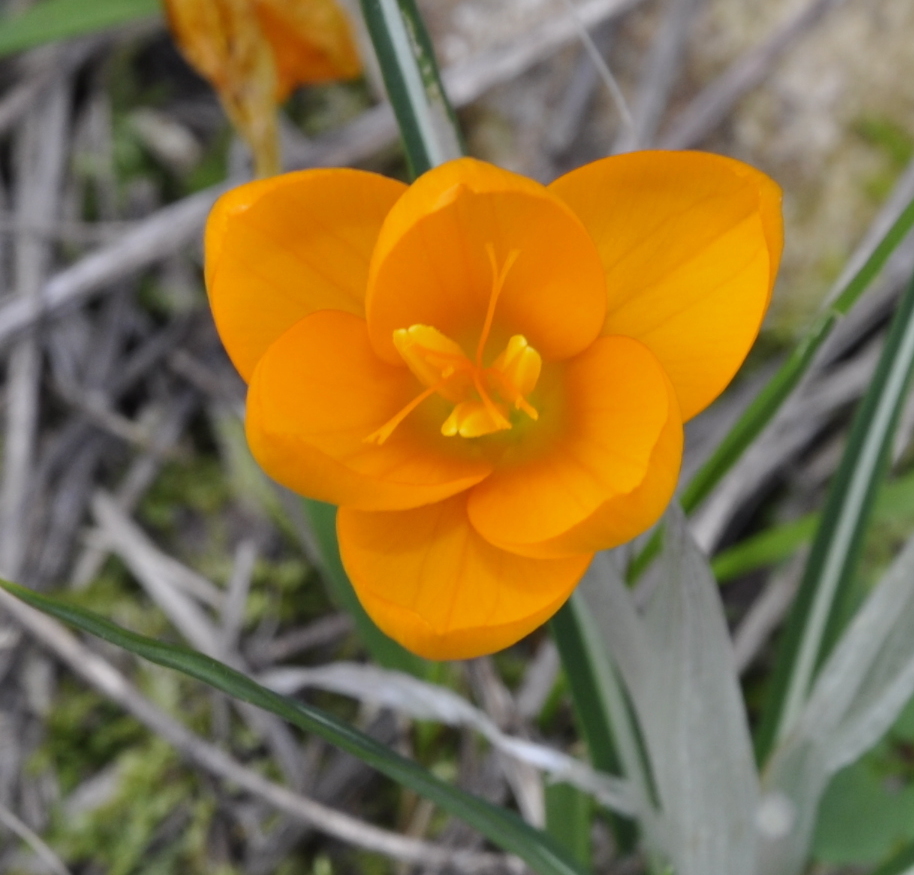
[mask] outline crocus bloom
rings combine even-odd
[[[231,121],[253,150],[260,175],[270,175],[280,170],[276,108],[299,85],[356,77],[361,69],[348,20],[336,0],[164,0],[171,31],[189,63],[215,87]]]
[[[272,477],[299,493],[339,505],[337,525],[342,558],[363,606],[383,630],[418,654],[432,658],[465,658],[507,647],[552,615],[569,596],[596,551],[627,541],[655,523],[674,491],[682,454],[682,423],[708,405],[731,379],[753,342],[769,300],[781,250],[780,191],[769,178],[738,161],[702,153],[643,152],[604,159],[571,172],[548,187],[474,159],[455,160],[426,173],[411,186],[355,169],[311,170],[247,184],[223,196],[210,217],[206,238],[206,279],[216,324],[233,362],[249,385],[246,434],[254,455]]]

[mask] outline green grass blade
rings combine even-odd
[[[725,583],[737,577],[788,558],[799,547],[812,539],[820,520],[819,513],[811,513],[790,522],[775,526],[743,540],[718,554],[710,563],[719,583]],[[873,516],[874,523],[888,523],[900,516],[911,517],[914,513],[914,473],[910,473],[886,485],[877,498]]]
[[[714,557],[711,561],[712,570],[718,582],[722,584],[760,568],[773,564],[789,557],[794,551],[813,537],[819,522],[819,514],[808,514],[798,519],[769,529],[738,543]]]
[[[58,40],[91,34],[112,27],[161,13],[161,0],[80,0],[47,0],[32,6],[23,13],[0,20],[0,57]]]
[[[889,860],[872,873],[872,875],[914,875],[914,843],[908,845],[901,850]]]
[[[573,595],[552,619],[550,628],[558,649],[571,693],[578,721],[588,746],[591,761],[595,768],[613,774],[621,774],[620,762],[615,749],[612,704],[609,694],[614,684],[608,682],[607,674],[611,669],[599,641],[586,628],[586,607],[579,598]]]
[[[546,831],[570,851],[573,857],[584,865],[588,865],[591,858],[591,828],[593,817],[593,800],[583,792],[566,783],[554,783],[545,785],[546,823]]]
[[[380,64],[388,94],[396,116],[413,176],[417,176],[437,165],[460,156],[464,153],[463,142],[453,111],[447,100],[429,37],[413,0],[360,0],[364,16]]]
[[[765,757],[775,741],[787,731],[803,706],[817,670],[839,634],[859,550],[887,464],[891,440],[914,366],[914,281],[899,301],[874,378],[855,415],[844,456],[834,477],[798,594],[781,640],[768,703],[758,739],[759,758]]]
[[[488,803],[442,781],[418,764],[401,756],[327,712],[273,692],[220,662],[197,652],[158,641],[123,629],[93,612],[67,604],[12,583],[0,580],[0,586],[30,605],[68,624],[105,640],[157,664],[179,671],[235,698],[247,702],[279,716],[306,731],[314,733],[365,762],[399,783],[426,797],[446,811],[470,824],[497,846],[520,857],[534,870],[542,875],[584,875],[586,871],[571,859],[567,852],[548,835],[528,825],[511,812]]]
[[[305,498],[304,506],[318,544],[324,579],[330,591],[331,597],[339,607],[351,616],[356,626],[357,633],[373,660],[384,667],[405,672],[421,678],[429,678],[433,664],[409,652],[379,629],[365,611],[358,599],[342,564],[336,534],[336,508],[331,505]]]
[[[580,595],[573,595],[550,621],[550,628],[558,649],[571,694],[576,718],[586,741],[591,762],[596,769],[610,774],[625,775],[643,787],[648,786],[640,756],[640,743],[616,672],[602,643],[599,629],[595,628],[586,605]],[[635,837],[634,823],[612,814],[612,821],[617,840],[624,849],[633,846]],[[627,769],[623,767],[618,749],[620,744],[625,745]]]

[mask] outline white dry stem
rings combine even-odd
[[[622,814],[631,815],[637,811],[637,804],[628,781],[598,771],[561,751],[504,733],[489,716],[452,691],[399,672],[353,663],[340,662],[313,668],[279,668],[260,674],[258,682],[276,691],[287,695],[309,688],[323,689],[394,710],[411,718],[442,723],[449,726],[470,728],[480,733],[500,752],[542,771],[552,780],[568,783],[593,796],[604,805]]]
[[[593,63],[615,106],[626,134],[633,141],[636,137],[635,123],[625,98],[617,81],[596,45],[579,13],[575,0],[564,0],[585,50]]]
[[[7,383],[6,435],[3,450],[3,478],[0,490],[0,570],[9,577],[19,577],[28,544],[27,505],[30,494],[37,434],[41,367],[41,351],[37,338],[22,338],[10,355]],[[57,212],[67,154],[69,103],[69,88],[65,80],[58,79],[27,118],[16,148],[19,177],[15,207],[17,219],[25,223],[45,223],[53,220]],[[28,310],[34,310],[48,269],[51,252],[48,242],[37,238],[26,238],[18,241],[13,256],[16,302]]]
[[[71,875],[69,870],[47,843],[10,810],[0,803],[0,823],[29,846],[35,855],[53,875]]]

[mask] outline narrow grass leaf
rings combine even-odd
[[[563,663],[575,706],[587,740],[592,762],[601,771],[619,771],[635,783],[644,810],[650,797],[649,782],[644,767],[640,743],[620,681],[619,672],[605,640],[606,630],[601,626],[600,615],[593,612],[593,601],[597,596],[602,599],[613,596],[598,585],[604,573],[615,574],[605,554],[599,554],[582,584],[552,623],[552,628]],[[625,652],[636,652],[639,641]],[[638,628],[630,627],[635,635]]]
[[[710,563],[718,583],[725,583],[750,572],[775,563],[787,558],[814,536],[820,518],[818,514],[808,514],[798,519],[769,528],[734,545],[715,556]]]
[[[803,709],[817,670],[837,639],[849,595],[860,545],[870,518],[875,496],[885,473],[892,436],[914,368],[914,282],[899,301],[873,381],[857,410],[842,461],[832,482],[798,595],[781,641],[768,702],[758,741],[759,757],[764,760],[774,741],[785,736]]]
[[[498,847],[515,854],[541,875],[582,875],[586,872],[549,836],[525,823],[513,813],[471,795],[442,781],[416,763],[403,757],[328,713],[274,692],[218,661],[197,652],[158,641],[123,629],[97,614],[62,602],[9,582],[0,581],[0,586],[23,601],[63,622],[94,635],[157,664],[179,671],[233,697],[275,714],[306,731],[314,733],[370,765],[402,785],[433,801],[446,811],[470,824]]]
[[[724,583],[755,570],[789,558],[799,547],[811,540],[820,521],[819,513],[811,513],[790,522],[773,526],[743,540],[720,552],[712,559],[711,566],[719,583]],[[911,517],[914,513],[914,472],[905,475],[887,484],[877,497],[873,515],[874,524],[896,520],[900,517]]]
[[[914,875],[914,842],[901,850],[885,863],[872,873],[872,875]]]
[[[452,109],[447,101],[429,37],[413,0],[361,0],[363,13],[381,68],[388,94],[396,116],[413,176],[417,176],[429,169],[464,153],[462,138]]]
[[[545,786],[546,818],[546,831],[566,847],[576,859],[584,865],[588,865],[591,858],[591,831],[594,809],[593,802],[589,796],[566,783],[552,783]]]
[[[141,18],[154,16],[161,13],[161,3],[157,0],[48,0],[31,6],[24,12],[0,19],[0,57],[58,40],[87,35]]]
[[[637,733],[615,668],[603,642],[602,632],[595,624],[579,589],[550,621],[550,629],[559,653],[577,721],[587,746],[589,758],[594,767],[604,773],[623,775],[634,783],[639,816],[644,817],[647,810],[648,791]],[[621,848],[630,848],[636,840],[633,823],[617,818],[612,824],[615,837]]]

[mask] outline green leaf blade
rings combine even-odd
[[[463,155],[465,150],[454,112],[447,99],[428,34],[413,0],[361,0],[363,13],[381,68],[388,94],[397,119],[411,171],[415,177],[440,164]]]
[[[5,56],[50,42],[91,34],[142,18],[155,16],[161,13],[161,3],[157,0],[49,0],[33,6],[21,14],[0,20],[0,58]]]

